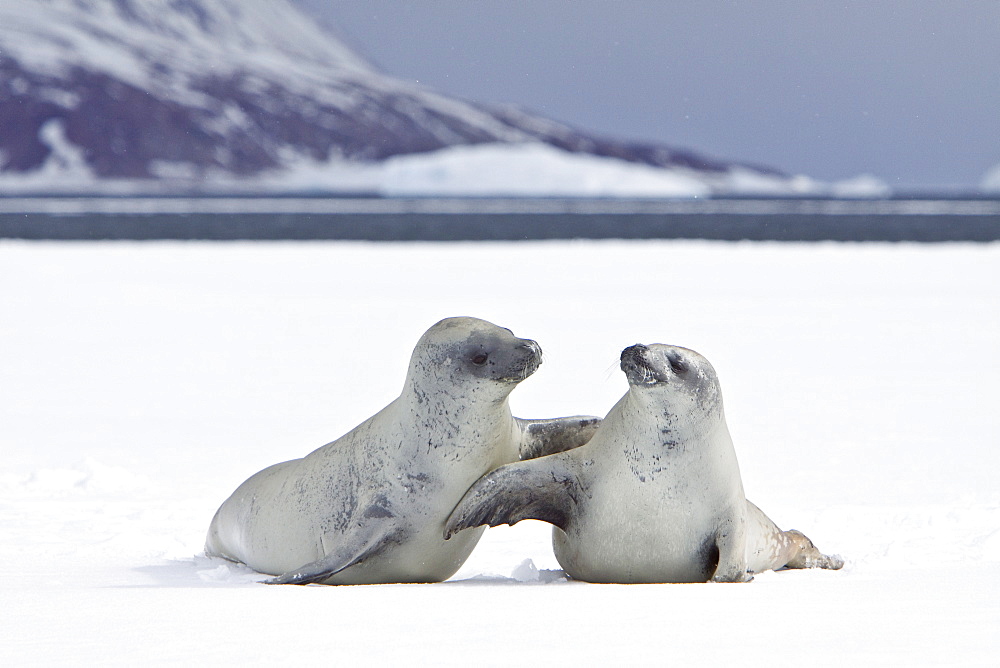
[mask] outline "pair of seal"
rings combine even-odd
[[[566,572],[575,579],[607,583],[740,582],[768,569],[817,567],[839,569],[843,560],[821,554],[807,537],[796,531],[781,531],[762,511],[745,498],[737,460],[724,415],[722,397],[716,373],[709,361],[694,351],[678,347],[657,344],[629,346],[621,355],[621,367],[629,381],[629,390],[604,419],[591,441],[578,448],[529,461],[502,466],[480,479],[467,493],[447,521],[446,538],[468,527],[517,523],[521,519],[537,519],[552,523],[555,555]]]
[[[460,498],[479,477],[502,464],[577,447],[588,440],[601,420],[586,416],[524,421],[512,416],[507,399],[512,390],[539,367],[542,351],[536,342],[516,337],[508,330],[475,318],[450,318],[433,325],[415,345],[402,394],[382,410],[340,438],[302,458],[270,466],[247,480],[221,505],[210,525],[205,553],[243,563],[260,572],[277,575],[272,584],[336,584],[430,582],[446,580],[461,566],[476,544],[482,530],[472,530],[447,542],[442,536],[444,522]]]

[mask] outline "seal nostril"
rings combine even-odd
[[[543,355],[542,350],[539,344],[533,340],[522,340],[520,347],[523,350],[527,350],[532,358],[540,363]]]
[[[643,354],[649,349],[645,344],[635,344],[623,350],[621,354],[621,360],[624,361],[641,359]]]

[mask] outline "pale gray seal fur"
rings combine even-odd
[[[532,374],[541,363],[541,350],[535,341],[517,338],[508,330],[475,318],[450,318],[433,325],[415,346],[402,394],[382,410],[340,438],[299,459],[274,465],[250,477],[221,505],[210,526],[205,553],[243,563],[260,572],[278,575],[273,584],[335,584],[431,582],[447,579],[463,564],[478,540],[480,532],[470,532],[447,542],[442,537],[446,516],[476,479],[497,466],[525,457],[547,454],[582,445],[594,432],[601,419],[581,416],[548,420],[523,420],[512,417],[507,398],[517,384]]]
[[[704,357],[688,349],[656,344],[631,346],[621,353],[621,366],[629,381],[629,391],[610,411],[591,440],[579,448],[525,462],[503,466],[484,476],[471,488],[449,518],[445,535],[460,537],[462,528],[484,525],[513,524],[522,519],[539,519],[553,524],[554,553],[564,570],[575,579],[606,583],[740,582],[768,569],[815,567],[839,569],[843,560],[823,555],[798,531],[781,531],[767,516],[745,498],[738,463],[725,420],[721,392],[715,370]]]

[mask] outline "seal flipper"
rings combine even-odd
[[[566,530],[574,514],[574,507],[582,489],[571,462],[566,457],[558,455],[502,466],[479,479],[470,489],[452,512],[447,522],[444,537],[448,539],[460,530],[486,524],[493,527],[503,524],[512,525],[523,519],[539,519]]]
[[[569,450],[585,444],[591,439],[601,423],[601,418],[594,416],[573,416],[550,419],[514,419],[522,431],[522,439],[520,449],[520,460],[526,460]]]
[[[387,546],[399,542],[397,532],[391,532],[387,534],[378,534],[370,538],[361,548],[342,546],[318,560],[307,564],[269,580],[264,581],[264,584],[288,584],[303,585],[321,582],[328,578],[377,554]]]
[[[788,530],[783,533],[796,545],[797,549],[796,555],[783,566],[787,569],[797,569],[818,568],[832,570],[840,570],[844,565],[844,559],[838,555],[826,555],[819,551],[811,540],[798,530]]]
[[[783,531],[753,503],[746,500],[748,527],[747,541],[748,567],[753,573],[768,570],[816,568],[835,570],[843,567],[844,561],[839,555],[826,555],[819,551],[810,539],[801,532],[796,530]]]
[[[711,575],[710,582],[749,582],[752,578],[752,573],[748,571],[747,546],[747,513],[743,502],[736,505],[728,515],[720,518],[720,523],[716,529],[713,541],[716,558],[716,567]]]

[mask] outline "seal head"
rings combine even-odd
[[[661,344],[636,344],[621,351],[621,367],[630,385],[632,395],[636,398],[653,402],[664,412],[672,412],[693,417],[700,414],[719,416],[723,408],[719,382],[715,369],[707,359],[695,351],[683,347]]]
[[[516,385],[530,376],[538,369],[542,361],[541,347],[534,340],[518,338],[509,330],[475,318],[457,317],[443,320],[432,327],[418,341],[411,358],[408,379],[419,395],[423,389],[432,387],[439,393],[443,387],[460,386],[469,400],[501,401],[509,395]]]
[[[410,366],[431,364],[438,365],[454,377],[480,379],[512,384],[521,382],[536,371],[542,361],[541,348],[534,340],[517,338],[511,331],[474,318],[458,317],[442,320],[428,330],[416,345]]]

